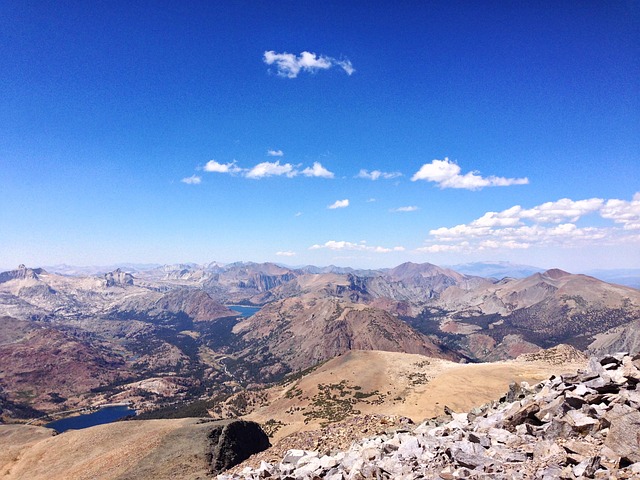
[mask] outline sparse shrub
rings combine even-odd
[[[271,437],[281,428],[286,425],[285,423],[274,419],[268,419],[262,426],[263,429],[268,436]]]

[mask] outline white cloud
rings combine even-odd
[[[242,168],[238,166],[235,161],[223,164],[211,159],[202,169],[207,172],[234,174],[239,174],[247,178],[254,179],[259,179],[272,176],[284,176],[291,178],[299,175],[303,175],[309,177],[334,178],[334,173],[325,168],[320,162],[314,162],[312,166],[299,170],[300,165],[295,166],[289,163],[280,163],[280,159],[273,162],[262,162],[257,164],[251,168]],[[268,154],[272,156],[277,156],[283,153],[279,150],[275,151],[270,150]]]
[[[180,181],[186,184],[195,185],[197,185],[201,183],[201,177],[200,177],[194,174],[190,177],[188,177],[184,178]]]
[[[491,249],[522,249],[538,246],[557,246],[572,247],[590,244],[619,244],[634,241],[635,237],[626,231],[640,229],[640,194],[635,194],[632,201],[613,199],[606,201],[596,198],[575,201],[566,198],[525,209],[518,205],[499,212],[489,212],[467,224],[431,229],[429,244],[416,250],[430,253],[447,252],[466,252]],[[579,226],[575,223],[584,216],[596,212],[603,218],[608,219],[624,227],[593,227]]]
[[[446,158],[443,160],[434,159],[431,163],[425,164],[411,177],[411,181],[424,180],[436,183],[441,189],[448,188],[456,188],[472,190],[477,190],[485,187],[518,185],[529,184],[528,178],[508,178],[492,176],[486,177],[482,177],[476,172],[469,172],[463,175],[460,174],[461,168],[455,163]]]
[[[478,230],[468,228],[464,235],[465,230],[462,225],[452,228],[447,233],[445,229],[431,230],[431,234],[437,242],[416,250],[433,253],[440,252],[466,252],[499,249],[524,249],[535,246],[561,246],[570,247],[582,245],[603,239],[609,235],[608,229],[590,227],[580,228],[571,223],[549,227],[537,225]]]
[[[207,172],[224,173],[231,173],[233,174],[241,172],[243,169],[236,166],[235,159],[233,162],[222,164],[214,160],[210,160],[210,161],[206,163],[203,169]]]
[[[575,201],[571,200],[566,197],[555,202],[547,202],[528,210],[522,210],[519,215],[523,218],[527,218],[538,223],[558,223],[565,221],[576,222],[581,217],[589,213],[597,211],[602,207],[604,200],[597,198]]]
[[[554,202],[547,202],[529,209],[523,209],[521,206],[517,205],[501,212],[488,212],[478,219],[474,220],[470,225],[474,227],[504,227],[522,224],[522,220],[526,219],[536,223],[550,223],[575,222],[585,215],[599,210],[605,202],[601,199],[595,198],[576,201],[565,198]]]
[[[264,51],[263,61],[269,65],[276,63],[278,75],[290,78],[296,78],[301,68],[298,61],[298,58],[293,54],[284,53],[278,54],[274,51]]]
[[[415,250],[419,252],[432,253],[456,252],[463,251],[463,245],[445,245],[435,244],[427,246],[418,248]]]
[[[280,251],[276,252],[276,254],[277,256],[292,257],[296,255],[296,252],[290,251]]]
[[[616,223],[621,224],[625,230],[636,230],[640,229],[640,191],[633,196],[632,201],[627,201],[614,199],[608,200],[601,209],[601,217],[612,220]]]
[[[313,73],[319,70],[326,70],[334,66],[341,67],[350,77],[355,71],[352,64],[348,59],[338,60],[328,56],[315,54],[304,50],[299,56],[287,52],[281,53],[277,53],[274,51],[264,51],[263,60],[267,65],[275,65],[279,76],[290,78],[296,78],[301,71]]]
[[[361,169],[355,178],[360,178],[367,179],[375,181],[381,178],[384,179],[391,179],[396,178],[402,176],[402,173],[398,172],[384,172],[377,170],[373,170],[369,172],[369,171],[365,169]]]
[[[517,205],[501,212],[488,212],[478,219],[475,220],[470,224],[475,227],[502,227],[518,225],[520,222],[522,208]]]
[[[313,167],[308,167],[304,169],[301,173],[306,176],[310,177],[334,178],[334,173],[331,172],[324,167],[318,162],[314,162]]]
[[[492,240],[486,240],[480,243],[480,250],[491,249],[511,249],[509,250],[518,249],[525,249],[529,248],[532,244],[525,242],[520,242],[513,240],[506,240],[501,242]]]
[[[338,200],[326,208],[331,209],[345,208],[349,206],[349,202],[348,198],[343,200]]]
[[[347,59],[343,59],[345,60],[335,61],[334,59],[334,63],[342,68],[349,76],[353,74],[355,72],[355,68],[353,67],[352,62]]]
[[[308,248],[312,250],[326,249],[336,251],[341,251],[345,250],[350,251],[360,251],[378,253],[400,252],[405,250],[403,246],[398,246],[390,248],[378,246],[373,246],[367,245],[365,241],[363,241],[356,243],[345,241],[339,241],[331,240],[321,244],[315,244]]]
[[[294,215],[295,217],[299,217],[303,215],[303,213],[299,211],[300,212],[296,212]]]
[[[276,157],[282,157],[284,154],[282,150],[271,150],[271,149],[267,151],[267,155],[269,156]]]
[[[331,59],[322,55],[318,56],[314,53],[303,51],[298,58],[298,63],[301,68],[310,70],[317,69],[329,69],[332,64]]]
[[[291,164],[287,163],[281,165],[279,161],[273,162],[263,162],[256,165],[245,173],[245,177],[253,179],[258,179],[271,176],[279,176],[284,175],[290,178],[296,176],[298,173]]]
[[[401,207],[389,210],[392,212],[410,212],[417,211],[419,208],[416,206],[403,206],[405,207]]]

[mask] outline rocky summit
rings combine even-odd
[[[640,478],[640,391],[636,388],[640,380],[640,355],[615,354],[589,360],[588,368],[577,373],[555,376],[533,387],[525,383],[511,385],[509,392],[500,399],[466,413],[456,413],[447,408],[445,416],[424,422],[411,430],[410,426],[355,442],[347,451],[332,451],[329,444],[313,451],[292,449],[277,463],[262,462],[258,468],[247,467],[237,473],[219,474],[217,480],[252,479],[324,479],[335,480],[358,479],[520,479],[578,479],[582,478],[623,479]]]

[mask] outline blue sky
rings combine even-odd
[[[635,2],[273,2],[30,2],[0,4],[0,266],[137,262],[277,261],[281,263],[381,267],[408,261],[450,264],[482,260],[502,260],[578,271],[593,268],[640,267],[640,6]]]

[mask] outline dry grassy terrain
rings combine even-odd
[[[279,427],[273,438],[277,439],[299,430],[310,430],[358,414],[378,414],[407,416],[416,422],[442,414],[445,405],[456,411],[465,411],[495,399],[507,392],[511,382],[527,382],[534,384],[558,373],[576,370],[586,364],[580,356],[572,362],[568,355],[540,355],[533,358],[483,364],[461,364],[419,355],[376,351],[352,351],[327,362],[301,379],[268,390],[266,404],[245,417],[263,423],[270,422]]]
[[[207,424],[198,424],[196,419],[158,420],[119,422],[51,436],[51,429],[18,425],[0,425],[0,478],[10,480],[88,480],[127,479],[153,479],[158,480],[178,478],[188,480],[208,478],[208,465],[205,458],[207,442],[206,435]]]

